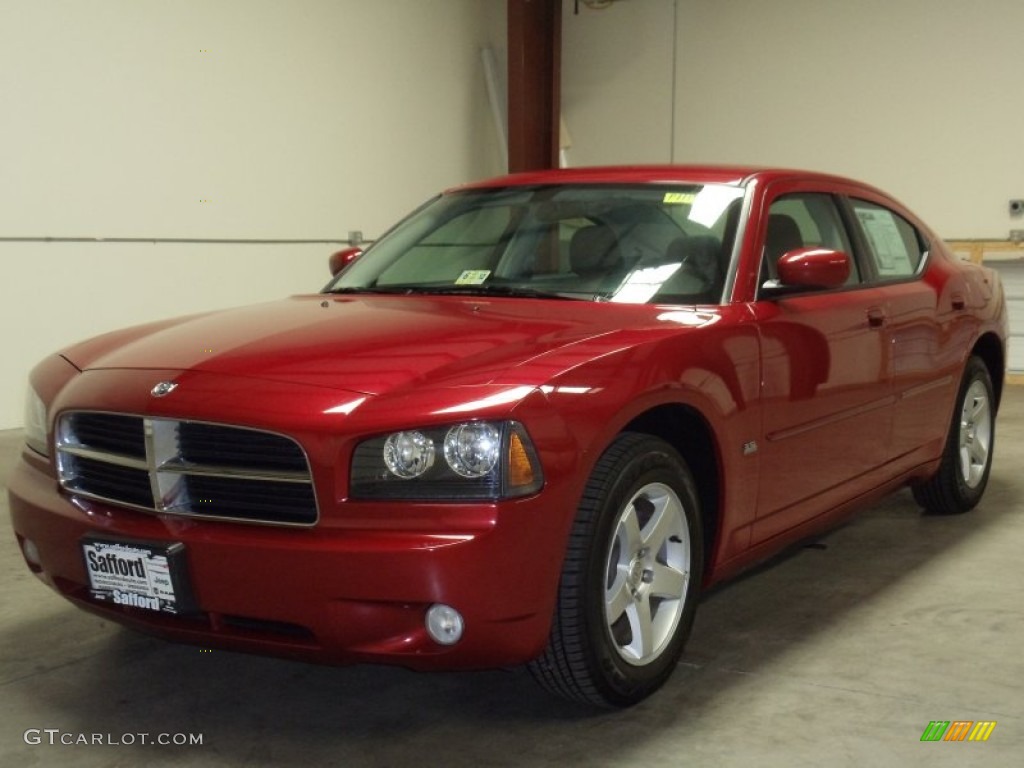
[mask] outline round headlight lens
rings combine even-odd
[[[386,439],[383,449],[383,456],[385,464],[390,472],[400,478],[410,479],[420,476],[430,469],[434,463],[435,453],[433,441],[421,432],[415,431],[404,431],[392,434]]]
[[[479,478],[489,473],[498,462],[501,451],[501,434],[498,428],[487,422],[473,422],[454,426],[447,432],[444,443],[444,453],[446,461],[454,472],[465,478]]]

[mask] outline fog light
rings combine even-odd
[[[434,604],[427,611],[425,624],[428,632],[435,641],[442,645],[453,645],[461,639],[464,629],[464,620],[460,613],[452,607],[442,604]]]
[[[25,539],[22,546],[24,556],[29,563],[37,567],[41,567],[40,553],[36,544],[32,540]]]

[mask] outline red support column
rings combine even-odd
[[[560,98],[561,0],[507,0],[508,22],[508,144],[510,172],[557,168],[559,153]]]

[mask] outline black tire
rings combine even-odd
[[[995,438],[996,403],[989,371],[980,358],[971,356],[966,365],[956,401],[940,467],[933,477],[913,488],[914,499],[929,513],[947,515],[964,513],[974,508],[980,500],[986,488],[991,467]]]
[[[703,568],[703,543],[700,507],[692,476],[682,457],[663,440],[643,434],[622,433],[599,459],[585,488],[569,540],[559,588],[559,596],[548,645],[543,655],[529,665],[534,677],[548,690],[567,699],[610,708],[631,706],[649,696],[667,680],[678,662],[693,622]]]

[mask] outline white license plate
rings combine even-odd
[[[176,614],[185,612],[188,601],[187,589],[183,589],[182,558],[184,553],[182,545],[158,546],[132,542],[118,542],[87,539],[82,542],[83,553],[90,584],[90,593],[95,600],[138,609]]]

